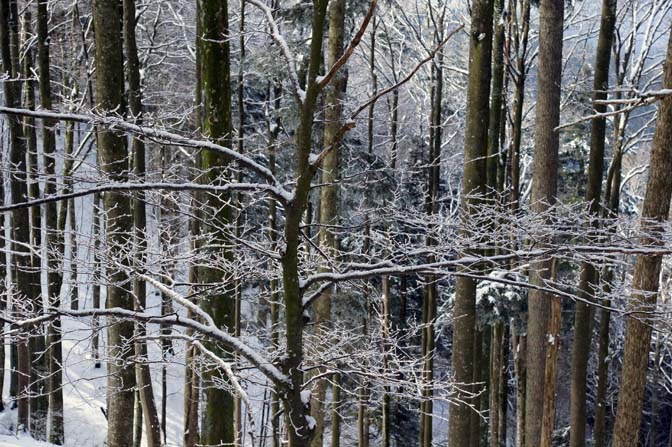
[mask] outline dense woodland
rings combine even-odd
[[[0,336],[0,446],[43,446],[431,447],[672,446],[672,227],[668,222],[672,192],[672,0],[0,0],[0,225]]]

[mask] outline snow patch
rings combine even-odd
[[[305,416],[308,426],[309,430],[314,430],[317,424],[315,419],[312,416],[308,415],[306,416]]]
[[[311,396],[311,391],[309,390],[302,390],[300,394],[302,403],[307,406],[310,402]]]

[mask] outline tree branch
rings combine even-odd
[[[331,81],[335,76],[340,68],[347,62],[360,42],[375,11],[377,4],[377,0],[372,0],[368,11],[361,26],[346,50],[331,68],[327,74],[319,80],[318,85],[319,89],[324,89]]]

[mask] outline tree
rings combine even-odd
[[[662,257],[653,255],[638,255],[636,261],[633,276],[633,291],[629,306],[630,313],[626,321],[626,329],[623,366],[617,413],[614,429],[614,447],[623,447],[638,443],[652,328],[646,321],[647,315],[655,311]],[[668,218],[672,193],[672,178],[668,175],[672,166],[672,101],[669,96],[660,101],[651,153],[649,173],[644,201],[642,207],[640,224],[649,234],[641,242],[659,246],[660,223]],[[664,73],[663,88],[672,88],[672,36],[668,44],[666,62]]]
[[[123,37],[126,60],[126,80],[128,87],[128,105],[129,119],[141,124],[143,111],[140,69],[136,39],[136,8],[134,0],[123,0]],[[161,446],[161,429],[154,399],[150,370],[146,360],[147,356],[147,343],[141,340],[135,343],[135,355],[137,356],[136,379],[145,427],[147,446],[152,447]],[[141,266],[145,263],[146,239],[146,211],[144,194],[140,192],[134,196],[133,204],[135,233],[136,258]],[[131,141],[131,152],[133,159],[133,168],[135,176],[138,180],[143,180],[145,176],[145,144],[139,137],[133,137]],[[138,301],[137,306],[139,310],[145,310],[147,290],[145,282],[135,278],[133,285],[133,291]],[[136,326],[137,336],[143,338],[145,331],[141,323]]]
[[[11,216],[12,251],[14,255],[12,261],[15,268],[15,276],[16,290],[12,297],[13,306],[21,312],[29,312],[31,305],[39,304],[33,295],[34,289],[31,284],[30,261],[30,240],[29,209],[14,211]],[[20,77],[18,66],[18,31],[19,21],[17,0],[3,0],[0,4],[0,47],[3,71],[11,80]],[[27,200],[28,194],[26,175],[26,160],[27,150],[20,117],[13,117],[8,120],[9,128],[10,161],[13,169],[10,185],[12,204]],[[24,337],[28,334],[24,334],[18,342],[18,424],[24,432],[29,430],[30,348]],[[5,104],[9,107],[20,108],[21,91],[19,82],[3,82]]]
[[[557,186],[559,136],[554,129],[559,125],[561,84],[564,7],[564,0],[542,0],[540,4],[540,20],[536,120],[534,172],[530,209],[532,213],[544,213],[556,200]],[[545,350],[550,306],[549,294],[533,288],[529,293],[528,304],[527,367],[526,385],[528,390],[536,390],[526,394],[525,412],[525,442],[528,447],[540,446],[542,429],[543,401],[544,393],[537,391],[544,390],[546,355]],[[551,260],[539,260],[532,263],[530,270],[530,283],[535,286],[543,286],[550,275]],[[547,243],[551,243],[548,237],[541,237]]]
[[[49,372],[48,386],[49,398],[49,442],[61,446],[64,442],[63,398],[62,385],[62,347],[60,335],[60,319],[56,319],[47,327],[47,337]],[[57,232],[58,216],[58,202],[49,202],[44,209],[45,231],[45,245],[48,256],[47,265],[47,303],[54,307],[60,307],[60,298],[62,279],[62,270],[58,254],[53,254],[53,250],[60,254],[64,249],[61,233]],[[37,5],[37,31],[39,82],[39,95],[42,108],[49,110],[52,108],[52,100],[50,66],[50,55],[48,25],[48,0],[38,0]],[[54,131],[55,120],[44,119],[42,123],[42,142],[45,178],[44,196],[51,196],[56,194],[57,190],[55,150],[56,146]]]
[[[202,71],[204,114],[204,132],[211,139],[220,143],[231,148],[232,138],[230,59],[230,49],[227,1],[203,0],[201,4],[202,36],[200,44],[202,53]],[[209,444],[231,444],[235,442],[234,410],[233,396],[228,392],[215,386],[212,381],[218,371],[210,371],[204,378],[203,385],[205,389],[205,405],[202,422],[202,442]],[[201,301],[204,308],[213,317],[217,327],[224,327],[231,331],[235,330],[235,304],[230,290],[225,286],[220,286]],[[209,208],[205,213],[214,213],[210,217],[211,224],[201,230],[212,235],[212,244],[223,246],[226,242],[226,236],[220,228],[232,222],[232,212],[227,196],[206,195],[206,203]],[[228,162],[227,157],[207,150],[203,155],[202,167],[207,173],[206,182],[215,184],[223,182],[229,174],[226,170]],[[202,268],[199,279],[205,283],[219,283],[224,273],[216,268]],[[216,254],[220,249],[206,246],[202,249],[211,251],[214,256],[230,257],[226,250]]]
[[[332,228],[338,224],[338,196],[339,152],[336,147],[325,158],[322,163],[320,198],[319,227],[318,239],[320,249],[328,259],[334,258],[337,248],[337,239]],[[343,72],[339,72],[327,88],[325,102],[324,147],[338,145],[339,131],[342,126],[341,112],[343,96],[346,86],[346,78]],[[326,65],[330,67],[335,65],[343,53],[345,28],[346,4],[345,0],[333,0],[329,8],[329,28]],[[315,435],[312,442],[312,447],[321,447],[323,442],[327,380],[319,380],[313,392],[311,406],[311,413],[316,422]],[[315,336],[326,339],[331,318],[331,302],[333,290],[329,287],[314,304],[315,318]]]
[[[586,411],[586,384],[591,334],[591,318],[592,312],[588,305],[598,288],[597,273],[595,266],[583,263],[579,287],[584,300],[576,303],[575,325],[573,347],[570,419],[570,447],[583,447],[585,443]],[[606,117],[600,115],[606,113],[606,105],[596,103],[594,106],[597,117],[592,120],[590,146],[590,159],[585,200],[589,205],[591,213],[599,217],[600,213],[600,198],[602,185],[605,144]],[[608,86],[611,54],[616,20],[616,10],[617,2],[613,0],[603,0],[600,28],[596,57],[593,90],[593,102],[606,99]]]
[[[108,445],[112,447],[127,447],[132,445],[132,422],[134,402],[135,370],[133,348],[134,322],[120,318],[108,326],[108,353],[109,359],[108,392],[109,396],[107,412],[108,426]],[[96,103],[99,110],[109,115],[120,109],[123,100],[124,84],[120,29],[121,11],[117,4],[104,0],[95,0],[93,4],[93,16],[96,42],[95,57],[97,70],[96,83]],[[107,289],[107,301],[109,307],[134,310],[133,296],[128,290],[129,278],[126,272],[130,262],[123,249],[133,235],[133,218],[129,196],[123,193],[107,192],[102,199],[106,220],[107,259],[115,262],[108,262],[107,269],[110,284]],[[122,136],[110,129],[98,128],[97,135],[100,167],[110,180],[123,182],[128,180],[127,165],[128,153]]]
[[[480,196],[485,193],[486,167],[490,90],[490,76],[493,18],[493,0],[479,0],[472,4],[472,21],[469,36],[469,78],[467,94],[467,113],[464,152],[464,170],[460,200],[462,219],[467,220],[481,202]],[[475,324],[476,281],[472,277],[461,276],[456,279],[456,295],[454,309],[454,316],[452,364],[456,382],[466,384],[471,383],[473,374],[473,343]],[[470,436],[471,409],[465,405],[460,405],[451,409],[449,428],[449,444],[454,445],[468,445]],[[460,398],[469,401],[468,392]]]

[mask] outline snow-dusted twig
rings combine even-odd
[[[275,188],[267,184],[245,183],[232,183],[221,185],[206,185],[194,183],[171,183],[167,182],[147,183],[127,182],[129,183],[112,183],[69,193],[43,197],[43,198],[21,202],[4,206],[0,206],[0,213],[21,209],[34,207],[53,202],[65,201],[98,193],[113,192],[124,192],[157,190],[170,191],[200,191],[214,193],[221,193],[235,191],[260,191],[267,192],[282,203],[285,203],[285,197]]]
[[[264,13],[271,28],[271,34],[273,39],[278,45],[282,53],[288,67],[289,76],[291,81],[293,94],[299,105],[302,106],[305,97],[305,93],[301,87],[300,81],[296,71],[294,59],[287,43],[280,32],[274,17],[273,12],[267,5],[258,0],[244,0],[258,8]]]
[[[176,314],[162,315],[155,315],[117,307],[102,309],[69,310],[67,309],[48,307],[43,314],[29,319],[15,320],[0,316],[0,320],[17,327],[32,327],[52,320],[60,316],[66,316],[75,318],[90,317],[108,317],[138,321],[153,324],[173,325],[188,328],[212,341],[221,343],[247,360],[275,384],[286,387],[291,387],[291,383],[288,377],[274,365],[255,350],[239,339],[216,327],[199,322],[193,319]]]
[[[622,99],[604,100],[597,100],[594,104],[607,105],[625,105],[625,107],[620,107],[608,112],[597,113],[582,117],[574,121],[559,125],[554,129],[556,132],[596,118],[609,117],[630,112],[640,107],[651,105],[658,101],[666,98],[672,95],[672,90],[668,89],[664,89],[659,91],[646,92],[639,94],[635,97]]]
[[[323,150],[320,154],[311,156],[310,163],[313,168],[317,168],[331,151],[340,144],[340,142],[346,133],[355,128],[355,119],[372,104],[382,97],[401,87],[412,79],[422,66],[431,61],[444,45],[465,26],[461,25],[455,29],[441,42],[434,48],[427,57],[419,62],[408,75],[398,82],[391,86],[381,91],[362,104],[352,113],[350,117],[339,130],[331,145]]]
[[[210,315],[198,306],[187,299],[169,287],[144,274],[138,274],[137,276],[150,284],[178,304],[190,310],[195,314],[202,318],[205,323],[216,328],[214,321]]]
[[[339,70],[349,59],[360,42],[367,28],[369,23],[373,16],[377,5],[377,0],[372,0],[367,13],[358,31],[347,48],[331,68],[327,74],[319,80],[318,85],[321,89],[325,88],[331,81]]]
[[[239,153],[235,150],[207,140],[194,139],[163,130],[135,124],[114,116],[107,116],[65,113],[40,110],[35,111],[23,109],[0,107],[0,113],[12,115],[27,116],[35,118],[80,122],[105,127],[111,130],[120,130],[173,145],[209,150],[223,154],[243,166],[259,174],[273,184],[285,198],[291,200],[291,193],[284,190],[270,170],[247,156]]]

